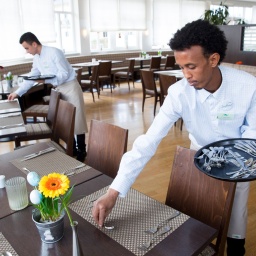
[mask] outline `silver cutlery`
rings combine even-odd
[[[25,125],[23,124],[25,123],[21,123],[17,124],[13,124],[11,125],[0,126],[0,129],[13,128],[21,126]]]
[[[69,170],[63,172],[60,174],[64,174],[68,176],[72,176],[72,175],[76,174],[75,170],[79,169],[87,165],[83,163]]]
[[[0,118],[5,118],[10,117],[21,116],[21,114],[19,111],[18,113],[6,114],[4,114],[0,115]]]
[[[147,250],[151,245],[154,239],[158,237],[159,236],[163,235],[168,232],[173,228],[169,226],[165,226],[163,230],[156,234],[145,243],[137,248],[139,248],[139,249],[143,250]]]
[[[175,211],[173,214],[166,219],[162,221],[158,224],[156,226],[152,227],[147,230],[145,230],[146,233],[150,233],[153,234],[157,232],[158,230],[164,223],[173,219],[179,215],[180,215],[180,212],[179,211]]]
[[[31,159],[42,155],[56,150],[56,148],[52,147],[48,148],[44,150],[42,150],[37,153],[35,153],[25,156],[24,157],[21,161],[26,161]]]
[[[12,256],[12,254],[8,251],[3,251],[5,252],[1,252],[0,255],[1,256]]]

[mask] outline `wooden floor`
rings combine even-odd
[[[118,87],[114,89],[112,95],[109,88],[102,91],[99,100],[95,94],[96,103],[93,103],[91,93],[84,92],[84,97],[88,126],[90,128],[90,119],[96,119],[101,120],[129,129],[128,142],[128,150],[132,148],[132,144],[136,137],[146,132],[153,120],[153,99],[147,99],[145,105],[144,114],[141,109],[142,103],[142,92],[141,83],[135,83],[135,87],[129,91],[126,83],[122,83],[120,88]],[[166,137],[162,140],[154,157],[148,163],[132,187],[159,201],[164,202],[166,196],[169,179],[171,171],[173,158],[177,144],[188,148],[190,144],[185,126],[181,132],[179,121],[176,126],[171,129]],[[249,213],[246,246],[247,255],[251,256],[256,255],[256,241],[255,237],[256,223],[256,205],[255,201],[256,191],[256,182],[251,182],[251,186],[249,200]],[[12,151],[14,146],[13,142],[1,142],[0,154]],[[157,111],[160,109],[158,104]],[[34,141],[30,143],[36,143]]]

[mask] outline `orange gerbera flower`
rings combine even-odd
[[[39,191],[46,197],[55,198],[61,196],[59,195],[64,195],[69,188],[70,186],[70,182],[66,175],[61,174],[57,173],[52,173],[50,174],[42,177],[39,183]]]

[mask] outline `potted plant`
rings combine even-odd
[[[4,78],[6,79],[7,84],[9,88],[12,88],[13,76],[11,72],[6,73],[8,74],[4,74]]]
[[[203,20],[209,21],[211,24],[218,25],[227,25],[228,23],[227,18],[229,14],[228,7],[227,5],[222,4],[222,2],[221,1],[219,8],[215,10],[205,10],[204,17],[203,15]]]

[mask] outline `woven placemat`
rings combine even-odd
[[[172,220],[168,221],[160,228],[158,232],[162,230],[164,226],[168,225],[172,227],[172,230],[165,234],[154,239],[148,250],[141,250],[137,248],[154,236],[153,234],[149,234],[144,231],[156,225],[170,216],[175,210],[131,188],[130,190],[125,198],[118,198],[116,204],[111,213],[106,220],[105,225],[108,226],[114,226],[115,228],[111,230],[105,228],[99,229],[103,232],[137,256],[142,256],[150,250],[181,225],[190,217],[182,213]],[[92,211],[92,205],[91,201],[103,194],[108,190],[108,186],[86,197],[75,202],[70,205],[71,209],[96,227],[99,228],[93,219],[91,211]]]
[[[7,118],[0,118],[0,126],[10,125],[19,124],[17,123],[22,123],[24,122],[22,117],[20,113],[19,115],[15,116],[11,116]]]
[[[14,101],[2,100],[1,102],[0,100],[0,105],[1,103],[0,108],[1,110],[14,109],[19,108],[20,110],[20,106],[18,102],[19,101]]]
[[[24,173],[27,174],[27,171],[22,168],[26,167],[26,168],[31,171],[35,171],[36,172],[41,176],[47,175],[53,172],[61,173],[65,171],[65,174],[67,174],[74,171],[75,173],[74,175],[78,174],[91,168],[90,166],[86,165],[85,166],[75,170],[71,170],[78,166],[82,164],[81,162],[57,150],[50,152],[26,161],[20,161],[24,159],[23,158],[23,157],[10,161],[10,162]]]
[[[12,255],[13,256],[18,256],[18,255],[14,249],[10,244],[8,241],[0,231],[0,253],[3,252],[7,251],[11,253]]]

